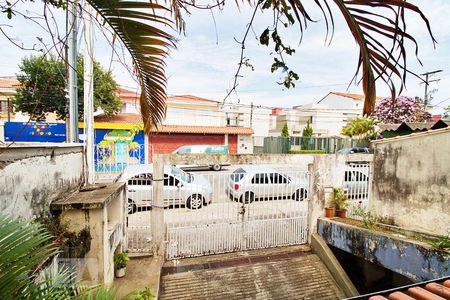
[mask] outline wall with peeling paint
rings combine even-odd
[[[325,241],[328,244],[344,251],[363,258],[407,277],[417,282],[445,277],[450,275],[450,253],[443,250],[438,250],[433,248],[429,245],[424,243],[376,231],[365,229],[324,218],[318,220],[318,233]]]
[[[445,236],[450,228],[450,127],[442,130],[437,130],[374,142],[374,173],[373,177],[371,207],[378,215],[387,217],[397,225],[405,228],[428,232]]]
[[[48,210],[51,201],[64,197],[78,189],[83,179],[83,149],[81,145],[75,144],[37,144],[33,143],[21,144],[14,144],[9,147],[4,146],[0,147],[0,212],[29,219],[38,216],[44,211]]]

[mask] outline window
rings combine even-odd
[[[152,185],[152,174],[150,173],[145,173],[143,174],[139,174],[135,176],[128,180],[128,185],[148,186]]]
[[[187,152],[187,147],[184,147],[180,148],[178,151],[177,149],[177,154],[186,154]]]
[[[255,175],[252,180],[252,184],[269,184],[269,180],[268,175],[264,173],[265,174],[255,174]]]
[[[8,102],[6,101],[2,101],[4,100],[0,101],[0,112],[7,112],[8,110]]]
[[[361,172],[355,172],[354,177],[356,181],[367,181],[367,176]]]
[[[351,176],[352,178],[351,173],[350,171],[346,171],[345,174],[345,181],[351,181]]]
[[[230,175],[230,180],[234,182],[238,182],[244,177],[245,171],[241,168],[240,168],[236,170]]]
[[[286,178],[282,175],[278,173],[272,173],[271,172],[270,177],[272,184],[287,184],[288,182],[287,178]]]
[[[165,175],[164,182],[164,186],[170,186],[175,187],[173,186],[178,186],[180,182],[179,180],[172,176],[169,176]]]

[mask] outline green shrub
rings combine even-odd
[[[288,154],[326,154],[326,151],[324,150],[289,150]]]
[[[151,300],[155,299],[153,295],[148,287],[146,287],[135,291],[133,294],[135,300]]]
[[[116,254],[114,257],[114,261],[116,269],[118,269],[125,268],[129,259],[129,258],[127,254],[127,253],[123,252]]]

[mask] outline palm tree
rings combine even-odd
[[[417,56],[417,41],[406,31],[405,12],[409,11],[418,14],[425,23],[433,43],[435,43],[428,21],[418,7],[404,0],[315,0],[314,2],[323,15],[328,30],[332,32],[334,28],[334,18],[330,5],[335,5],[343,16],[360,49],[357,69],[355,73],[355,80],[360,74],[365,98],[363,113],[368,116],[374,109],[376,92],[375,81],[380,80],[390,87],[393,98],[397,95],[394,81],[395,77],[400,80],[400,93],[404,85],[408,71],[406,64],[406,50],[403,42],[410,40],[416,47]],[[165,26],[171,30],[175,27],[179,30],[183,30],[184,24],[181,12],[186,3],[194,4],[194,0],[169,0],[166,8],[150,0],[87,0],[112,28],[116,34],[120,38],[131,54],[140,83],[142,92],[140,103],[145,132],[149,132],[152,127],[157,125],[165,118],[166,80],[164,71],[165,65],[164,60],[168,54],[168,49],[175,46],[174,39],[168,32],[158,28],[157,24]],[[264,6],[269,7],[293,20],[292,14],[298,22],[301,34],[306,27],[307,23],[313,21],[302,0],[259,0],[258,5],[264,2]],[[391,41],[389,45],[383,44],[377,37],[386,38]],[[172,18],[167,18],[162,15],[171,13]],[[249,1],[250,5],[257,4]]]
[[[54,256],[60,251],[57,244],[51,241],[52,237],[43,225],[23,220],[0,214],[0,291],[1,299],[24,299],[41,300],[56,299],[67,300],[71,299],[78,300],[109,300],[116,299],[115,289],[102,286],[84,287],[75,285],[74,281],[73,274],[64,268],[58,270],[57,275],[45,268]],[[129,299],[131,294],[123,298],[124,299]]]

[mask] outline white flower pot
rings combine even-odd
[[[115,272],[115,276],[118,278],[124,277],[125,275],[126,268],[119,268],[121,269],[116,269]]]

